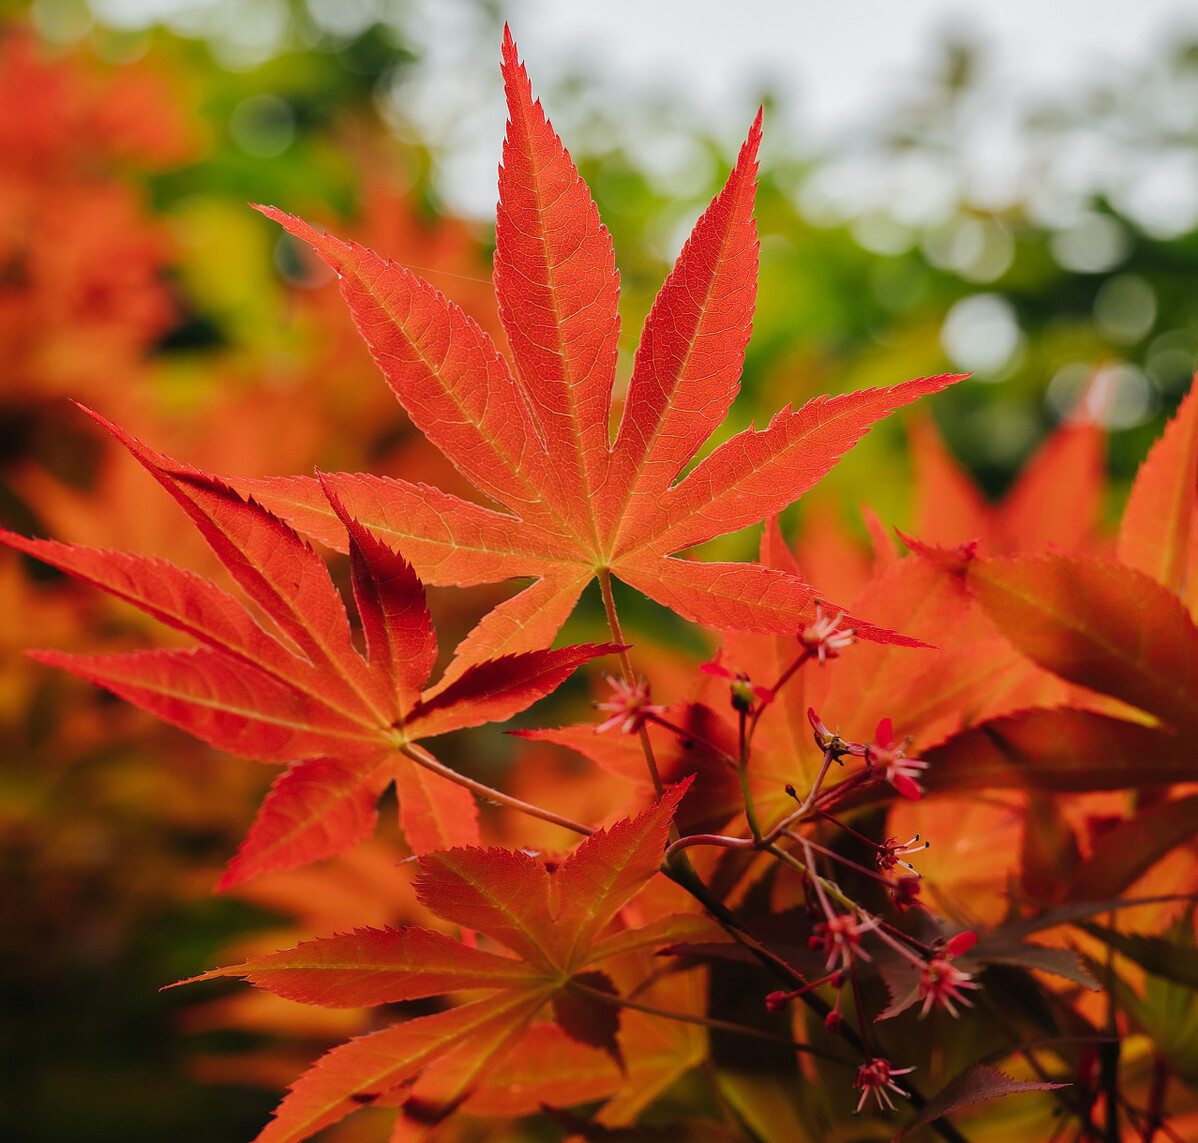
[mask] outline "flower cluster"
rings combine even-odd
[[[769,829],[762,829],[755,818],[746,777],[754,733],[762,714],[779,699],[779,691],[804,663],[832,660],[856,639],[852,629],[841,629],[843,613],[829,617],[818,603],[814,620],[797,633],[801,652],[770,688],[755,683],[746,671],[717,660],[703,664],[699,670],[728,684],[732,709],[739,715],[740,753],[723,755],[740,774],[751,838],[698,833],[679,838],[667,849],[667,856],[692,845],[715,845],[744,850],[770,850],[803,872],[813,924],[808,943],[821,956],[823,973],[806,979],[794,990],[772,992],[764,999],[768,1011],[779,1011],[795,1000],[825,987],[835,993],[832,1005],[821,1009],[828,1029],[840,1028],[846,988],[856,992],[863,965],[876,972],[878,958],[896,951],[917,971],[917,982],[905,1004],[921,1004],[921,1019],[936,1006],[958,1017],[961,1006],[970,1006],[969,992],[979,986],[953,960],[971,947],[975,936],[970,932],[927,946],[848,899],[834,880],[816,870],[817,856],[851,865],[861,874],[881,882],[898,912],[919,904],[920,875],[906,858],[928,847],[918,836],[873,841],[832,816],[831,809],[848,790],[883,781],[907,799],[920,799],[924,791],[918,780],[929,764],[905,754],[911,739],[896,739],[891,718],[880,719],[872,742],[847,740],[827,726],[812,707],[806,712],[823,765],[803,798],[788,784],[786,791],[800,806]],[[682,735],[668,720],[669,708],[653,705],[645,679],[633,683],[608,677],[614,694],[596,708],[611,715],[595,729],[639,732],[648,720]],[[863,1012],[855,1011],[866,1056],[853,1084],[861,1094],[857,1112],[873,1098],[879,1110],[894,1110],[893,1094],[907,1094],[894,1078],[914,1069],[894,1069],[888,1059],[872,1055]],[[841,827],[875,849],[873,869],[858,865],[797,831],[801,822],[818,819]],[[864,763],[828,789],[823,785],[832,767],[853,756]],[[797,843],[802,855],[777,848],[787,841]]]
[[[813,709],[809,708],[807,714],[813,728],[816,745],[829,757],[839,760],[848,755],[864,758],[866,765],[904,797],[915,801],[923,797],[924,791],[917,779],[928,766],[927,761],[906,757],[905,750],[910,742],[910,738],[899,741],[894,740],[892,720],[888,717],[882,719],[876,727],[874,744],[844,740],[824,724]]]
[[[856,989],[857,975],[862,963],[874,964],[875,955],[862,946],[866,935],[903,957],[918,973],[918,983],[904,1003],[892,1006],[886,1015],[894,1015],[904,1007],[922,1002],[920,1020],[934,1008],[943,1008],[954,1017],[960,1016],[959,1006],[973,1006],[968,993],[980,987],[966,971],[953,962],[976,944],[976,934],[969,930],[927,945],[906,935],[876,916],[846,900],[838,888],[815,871],[816,849],[831,856],[831,851],[823,850],[813,841],[798,837],[804,854],[807,883],[813,894],[808,906],[817,918],[808,945],[825,956],[824,975],[790,992],[771,992],[766,998],[767,1010],[778,1011],[792,1001],[817,988],[828,985],[836,990],[835,1002],[825,1015],[825,1025],[834,1030],[842,1024],[841,1004],[846,984],[851,981]],[[857,1013],[867,1057],[853,1084],[862,1093],[856,1111],[861,1112],[872,1095],[879,1110],[895,1110],[891,1093],[906,1094],[891,1078],[914,1070],[893,1068],[888,1060],[871,1055],[863,1013]],[[877,846],[879,866],[888,870],[900,865],[912,868],[898,856],[924,848],[915,837],[902,844],[892,837]],[[894,883],[882,877],[899,894],[898,886],[912,886],[905,891],[906,903],[914,903],[919,880],[915,873]]]

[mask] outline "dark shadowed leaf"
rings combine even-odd
[[[1187,740],[1164,729],[1151,727],[1090,711],[1068,708],[1026,710],[985,722],[922,752],[930,767],[921,780],[931,793],[994,788],[1016,788],[1054,792],[1084,792],[1152,787],[1198,779],[1198,755]]]
[[[1048,1091],[1070,1085],[1016,1080],[993,1068],[983,1065],[975,1065],[956,1077],[930,1100],[917,1117],[894,1136],[893,1143],[900,1143],[920,1127],[948,1114],[990,1100],[1014,1094],[1036,1091]]]
[[[1089,900],[1109,898],[1120,894],[1172,850],[1198,836],[1198,795],[1191,795],[1150,805],[1131,818],[1117,823],[1099,835],[1095,843],[1095,852],[1075,870],[1067,898],[1071,900]]]

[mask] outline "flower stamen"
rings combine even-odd
[[[840,630],[839,626],[845,614],[842,610],[834,617],[827,615],[823,612],[821,601],[815,600],[815,616],[813,621],[802,628],[798,634],[798,641],[810,655],[814,655],[822,666],[828,659],[836,658],[842,650],[856,641],[855,629],[851,628]]]
[[[864,753],[867,765],[881,769],[883,779],[891,784],[898,793],[911,800],[919,800],[925,792],[916,779],[928,768],[928,763],[919,759],[907,758],[904,752],[905,748],[910,742],[910,737],[898,742],[894,740],[892,721],[887,717],[879,722],[875,735],[875,743],[866,747]]]
[[[661,715],[668,712],[668,706],[650,704],[650,685],[643,675],[633,684],[606,674],[606,679],[613,689],[613,695],[608,702],[592,704],[596,710],[613,712],[609,718],[594,728],[596,734],[618,726],[622,734],[638,733],[650,715]]]
[[[896,1107],[889,1093],[893,1092],[905,1097],[907,1093],[894,1081],[893,1077],[907,1074],[913,1071],[914,1067],[898,1069],[893,1068],[889,1061],[881,1057],[874,1057],[861,1066],[853,1083],[853,1087],[863,1093],[854,1112],[861,1113],[870,1095],[874,1095],[879,1111],[894,1111]]]

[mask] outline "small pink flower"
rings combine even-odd
[[[874,1096],[879,1110],[895,1110],[895,1105],[890,1094],[892,1092],[905,1097],[906,1093],[892,1078],[913,1072],[914,1066],[895,1070],[887,1059],[874,1057],[861,1066],[853,1083],[854,1088],[860,1090],[862,1094],[856,1109],[857,1114],[861,1112],[870,1095]]]
[[[876,857],[876,863],[880,871],[888,872],[900,865],[918,878],[919,875],[912,865],[901,857],[927,849],[930,843],[926,842],[918,845],[920,835],[916,834],[906,842],[900,843],[895,837],[888,837],[878,850]]]
[[[844,972],[851,970],[853,959],[858,956],[866,960],[872,960],[871,956],[860,948],[860,935],[876,928],[880,922],[876,917],[861,919],[850,913],[829,913],[826,920],[814,925],[814,934],[808,942],[811,947],[827,954],[825,971],[830,971],[837,965],[837,971]]]
[[[612,712],[611,717],[593,729],[597,733],[619,726],[621,734],[638,733],[650,714],[665,714],[669,707],[650,704],[650,693],[648,681],[642,676],[634,685],[608,675],[607,680],[614,690],[611,700],[604,703],[594,703],[595,709]]]
[[[956,1004],[972,1007],[972,1002],[965,994],[966,990],[978,989],[980,985],[971,979],[971,974],[960,970],[950,962],[953,958],[966,952],[976,943],[976,934],[971,931],[962,932],[932,948],[930,958],[926,960],[884,929],[878,929],[878,937],[910,962],[919,971],[918,998],[923,1000],[920,1018],[925,1017],[933,1006],[946,1008],[953,1017],[959,1016]]]
[[[921,879],[916,873],[898,877],[891,890],[891,899],[897,910],[901,913],[907,908],[914,907],[920,905]]]
[[[833,618],[822,611],[822,602],[816,600],[815,617],[812,622],[801,629],[798,635],[799,642],[809,653],[814,653],[821,665],[827,660],[838,657],[839,652],[856,641],[854,628],[839,630],[839,625],[844,616],[843,610]]]
[[[969,975],[951,963],[951,959],[968,951],[976,942],[976,933],[967,931],[958,934],[948,941],[942,953],[932,957],[922,969],[919,984],[919,995],[923,1000],[920,1018],[925,1017],[933,1006],[945,1008],[953,1017],[958,1016],[957,1003],[972,1008],[972,1002],[964,992],[981,987]]]
[[[775,696],[772,689],[752,684],[748,675],[740,671],[734,672],[717,661],[700,665],[700,670],[706,674],[728,680],[730,684],[732,707],[742,713],[749,713],[755,701],[765,705],[772,702]]]
[[[916,780],[922,771],[927,769],[928,763],[918,759],[906,758],[904,748],[910,742],[909,738],[899,742],[894,741],[892,722],[888,717],[882,719],[877,726],[874,744],[866,747],[864,756],[869,765],[878,767],[884,771],[883,776],[902,796],[915,801],[923,797],[924,790]]]

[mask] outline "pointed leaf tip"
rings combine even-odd
[[[264,873],[291,869],[340,853],[372,834],[377,822],[376,802],[379,786],[369,781],[373,766],[349,766],[328,758],[315,758],[295,763],[276,777],[244,841],[213,890],[219,894]]]
[[[743,149],[749,151],[755,156],[762,136],[764,108],[760,106],[751,126]]]
[[[580,537],[594,533],[594,493],[605,484],[609,450],[608,421],[618,355],[619,312],[618,279],[611,240],[588,189],[532,89],[527,71],[512,44],[505,43],[503,69],[508,115],[499,180],[494,279],[499,312],[517,374],[540,431],[540,438],[562,487],[561,508],[573,531]]]
[[[981,540],[975,539],[961,543],[949,548],[936,544],[928,543],[895,528],[895,532],[903,544],[913,553],[951,575],[965,577],[971,563],[976,557]]]
[[[924,1106],[917,1117],[901,1129],[893,1138],[892,1143],[902,1143],[913,1135],[916,1130],[942,1116],[990,1100],[1020,1093],[1053,1090],[1071,1085],[1059,1083],[1015,1080],[997,1069],[981,1064],[975,1064],[954,1078]]]
[[[1198,383],[1193,385],[1140,467],[1130,492],[1119,532],[1116,551],[1118,560],[1147,574],[1188,601],[1193,612],[1195,585],[1187,582],[1187,564],[1191,563],[1195,540],[1195,511],[1198,501]]]
[[[515,70],[522,75],[526,83],[528,82],[526,73],[519,55],[519,51],[509,26],[505,23],[501,48],[502,60],[502,68],[505,82],[508,78],[508,70]]]
[[[133,437],[119,426],[105,417],[97,411],[79,401],[72,399],[72,403],[79,409],[118,440],[126,444]]]

